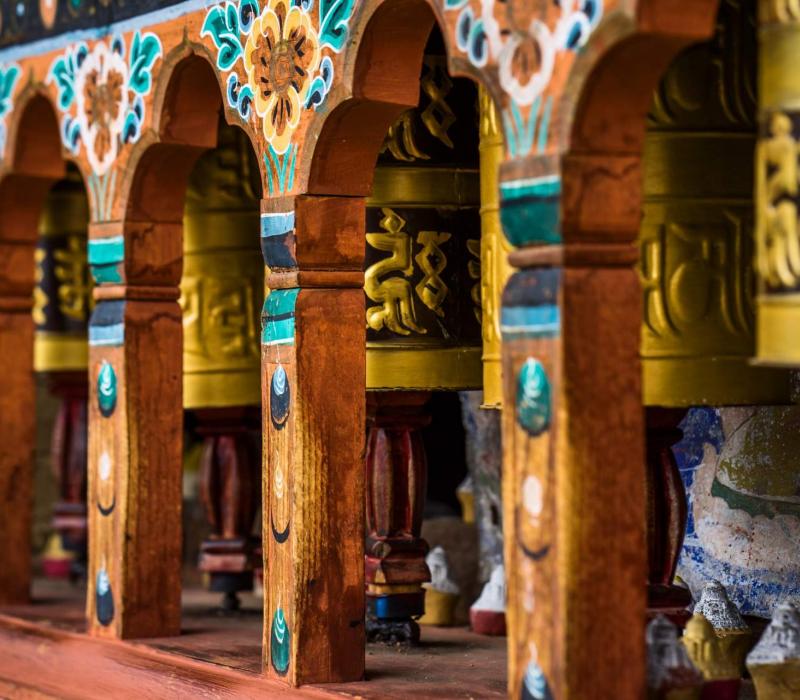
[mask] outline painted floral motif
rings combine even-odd
[[[128,79],[128,68],[121,56],[101,43],[82,63],[75,78],[75,95],[77,110],[76,124],[87,150],[87,156],[94,173],[101,175],[108,171],[116,158],[128,107],[128,93],[126,86]]]
[[[0,159],[4,154],[6,139],[6,126],[5,124],[7,116],[13,109],[13,94],[15,86],[20,74],[19,66],[13,65],[5,66],[0,63]]]
[[[581,50],[601,20],[605,0],[508,0],[501,2],[481,0],[479,15],[466,0],[445,0],[445,9],[459,12],[456,24],[456,44],[475,67],[482,68],[491,59],[497,62],[499,83],[511,99],[510,106],[503,114],[506,142],[512,156],[524,156],[538,146],[540,152],[546,146],[552,100],[544,96],[560,54]],[[550,16],[558,17],[550,25],[542,19]]]
[[[255,120],[267,143],[265,156],[270,191],[284,192],[292,188],[297,146],[292,140],[305,110],[318,110],[324,103],[333,83],[334,67],[332,56],[344,49],[355,0],[267,0],[262,7],[257,0],[226,1],[208,10],[200,35],[211,38],[217,50],[217,68],[228,75],[226,95],[229,106],[237,111],[244,121]]]
[[[58,90],[59,106],[64,114],[62,122],[62,139],[66,147],[75,154],[80,153],[81,143],[86,147],[86,155],[96,178],[101,178],[109,172],[123,144],[136,142],[140,137],[145,110],[144,98],[152,89],[152,68],[162,53],[161,40],[153,33],[143,34],[137,32],[133,35],[129,53],[126,61],[126,45],[123,37],[115,37],[110,44],[99,42],[90,50],[84,42],[68,47],[62,56],[55,60],[48,75],[47,83],[55,83]]]
[[[305,104],[313,75],[319,66],[320,56],[319,40],[308,15],[298,6],[288,7],[286,0],[272,0],[255,21],[244,50],[244,64],[248,79],[248,84],[255,97],[256,112],[261,119],[264,136],[278,154],[283,154],[288,150],[292,136],[299,123],[301,106]]]

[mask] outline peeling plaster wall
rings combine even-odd
[[[673,448],[687,492],[689,516],[678,572],[697,598],[704,583],[712,578],[721,581],[743,613],[769,617],[776,603],[787,597],[800,597],[800,425],[800,407],[748,407],[744,408],[692,408],[682,423],[685,438]]]

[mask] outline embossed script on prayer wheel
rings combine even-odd
[[[752,366],[749,361],[754,353],[754,271],[753,153],[756,145],[755,60],[756,45],[754,8],[747,4],[723,2],[720,12],[720,30],[712,41],[689,48],[673,62],[657,90],[648,121],[644,161],[644,215],[640,233],[643,303],[642,352],[644,401],[647,405],[670,406],[781,403],[788,401],[788,380],[784,372]]]
[[[423,101],[419,109],[405,113],[390,130],[375,173],[372,195],[367,203],[365,284],[367,340],[367,389],[477,389],[482,383],[480,332],[480,182],[477,164],[477,131],[474,104],[467,104],[464,118],[456,122],[453,104],[463,96],[446,73],[444,58],[428,56],[421,81]]]
[[[797,367],[800,363],[800,228],[798,210],[800,203],[800,183],[798,163],[800,156],[800,113],[797,108],[800,91],[800,81],[796,70],[795,49],[800,33],[796,4],[764,3],[762,21],[760,27],[759,86],[760,130],[756,161],[757,242],[756,265],[759,278],[757,305],[757,338],[756,361],[765,365]]]
[[[39,239],[35,253],[36,273],[33,313],[36,330],[34,348],[34,369],[39,372],[86,370],[88,362],[87,325],[92,303],[92,283],[87,260],[87,229],[89,218],[88,201],[79,172],[71,169],[67,177],[54,186],[47,199],[40,222]]]
[[[259,217],[256,173],[250,173],[244,135],[235,130],[221,129],[219,147],[201,157],[193,171],[187,191],[184,224],[184,270],[181,282],[181,301],[184,330],[184,407],[188,409],[256,405],[260,403],[260,383],[259,316],[264,290],[264,269],[258,246]]]

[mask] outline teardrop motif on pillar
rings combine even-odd
[[[283,675],[288,671],[290,660],[290,634],[283,611],[280,607],[278,607],[273,618],[271,627],[270,644],[270,656],[272,665],[276,672]]]
[[[115,611],[114,607],[114,603],[109,576],[105,569],[101,568],[97,573],[95,590],[96,596],[96,615],[99,623],[104,626],[109,626],[113,620]]]
[[[97,393],[99,410],[104,417],[108,417],[112,415],[116,407],[117,393],[117,381],[116,374],[111,364],[104,360],[98,373],[97,386]]]
[[[280,364],[273,374],[270,384],[270,412],[273,425],[277,429],[282,429],[285,425],[289,415],[290,393],[290,387],[285,369]]]
[[[550,383],[544,368],[538,360],[529,358],[521,368],[518,380],[517,397],[517,419],[520,425],[531,435],[539,435],[549,427],[551,412],[551,390]]]

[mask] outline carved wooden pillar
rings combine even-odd
[[[364,201],[358,198],[299,196],[262,202],[262,249],[270,274],[266,283],[271,292],[264,303],[262,338],[262,370],[264,454],[263,488],[264,610],[264,667],[268,674],[293,684],[361,679],[364,669],[364,509],[365,339],[363,287]]]
[[[3,544],[3,564],[0,568],[0,604],[26,603],[29,596],[31,557],[30,537],[32,518],[33,490],[33,453],[35,441],[35,385],[32,369],[34,324],[31,314],[33,282],[33,243],[3,241],[0,245],[0,355],[3,359],[4,369],[0,394],[0,438],[4,446],[0,454],[0,540]],[[30,267],[27,276],[20,271]]]
[[[30,540],[33,498],[33,457],[35,441],[35,385],[33,371],[33,350],[34,322],[31,311],[34,286],[34,251],[42,206],[53,182],[63,176],[63,164],[56,168],[43,151],[37,153],[36,170],[52,170],[51,177],[8,177],[0,182],[0,324],[0,355],[3,359],[3,374],[0,380],[0,458],[0,541],[3,547],[3,563],[0,567],[0,604],[25,603],[29,597],[31,570],[31,547]],[[51,140],[51,134],[43,132],[36,136],[43,147]]]
[[[534,158],[528,167],[540,177],[501,182],[501,214],[506,235],[519,248],[509,259],[520,270],[511,278],[504,293],[502,315],[505,399],[503,415],[505,561],[509,576],[508,622],[511,697],[547,687],[555,698],[592,698],[602,688],[603,697],[639,697],[644,691],[644,625],[646,601],[645,454],[639,347],[641,292],[634,266],[638,212],[626,209],[627,201],[609,193],[627,191],[630,178],[639,178],[636,158],[573,156],[564,161],[565,215],[560,218],[562,174],[556,157]],[[579,217],[576,204],[594,201],[599,191],[610,202],[593,214],[594,246],[569,236],[587,219]]]
[[[61,400],[53,430],[51,445],[51,460],[54,478],[58,486],[59,497],[54,507],[52,522],[53,529],[61,538],[64,549],[74,555],[69,574],[74,577],[85,574],[87,538],[86,486],[87,482],[87,380],[85,372],[56,372],[48,375],[48,383],[51,393]]]
[[[686,609],[691,602],[691,595],[688,589],[675,586],[673,582],[686,528],[687,510],[686,492],[671,448],[684,436],[678,425],[685,414],[685,409],[651,408],[646,410],[647,430],[646,446],[647,464],[648,589],[648,612],[651,616],[662,612],[678,623],[684,623],[690,616]]]
[[[210,537],[201,544],[199,569],[210,574],[210,590],[224,593],[223,608],[231,610],[240,607],[236,592],[253,589],[254,555],[257,544],[251,534],[260,499],[260,461],[257,437],[259,417],[257,410],[245,408],[218,408],[193,411],[198,423],[196,431],[204,440],[200,466],[200,495],[212,528]]]
[[[425,592],[421,584],[430,580],[430,572],[425,561],[429,546],[421,536],[422,520],[426,494],[427,464],[421,429],[430,422],[430,416],[424,411],[431,392],[371,392],[366,395],[369,424],[366,458],[366,520],[367,530],[365,564],[367,589],[367,635],[372,641],[419,641],[419,626],[412,618],[424,614]]]
[[[180,632],[181,518],[182,437],[183,423],[181,363],[182,319],[178,303],[181,249],[181,222],[127,222],[95,224],[90,227],[89,260],[97,286],[94,292],[96,304],[89,326],[89,473],[88,504],[89,512],[88,623],[92,634],[125,638],[174,635]]]

